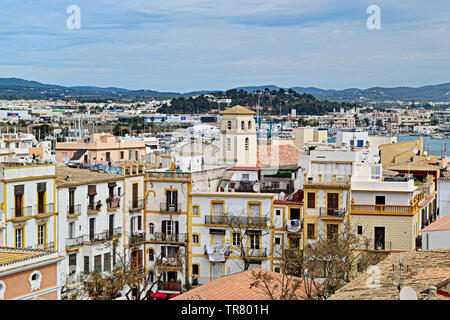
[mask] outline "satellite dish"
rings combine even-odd
[[[426,156],[429,154],[427,153],[429,152],[425,151],[422,153]]]
[[[63,159],[63,163],[66,164],[69,162],[69,158],[68,157],[64,157]]]
[[[253,190],[254,192],[258,192],[259,190],[259,185],[255,184],[253,186]]]
[[[280,193],[280,198],[284,199],[285,195],[285,193],[283,192]]]
[[[415,292],[411,287],[404,287],[400,290],[399,299],[400,300],[418,300],[417,294]]]
[[[417,155],[418,154],[418,150],[417,147],[414,147],[412,151],[413,151],[413,153]]]

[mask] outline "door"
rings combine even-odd
[[[89,237],[91,241],[94,239],[95,231],[95,218],[90,218],[89,223]]]
[[[172,191],[168,190],[167,193],[166,197],[167,203],[167,211],[172,212],[176,212],[177,210],[177,191]]]
[[[328,193],[327,196],[327,215],[334,215],[335,211],[339,209],[338,202],[338,193]]]
[[[375,200],[376,208],[377,211],[384,211],[385,200],[385,196],[376,196]]]
[[[374,230],[375,235],[375,239],[374,246],[375,250],[385,250],[385,228],[383,227],[375,227]]]
[[[109,236],[113,236],[114,224],[114,215],[112,214],[113,215],[109,215]]]
[[[212,266],[212,280],[216,279],[223,276],[223,263],[213,263]]]
[[[133,208],[137,208],[138,206],[138,184],[136,183],[137,184],[133,184],[132,191],[132,198],[133,204],[132,202]]]

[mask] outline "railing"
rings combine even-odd
[[[163,281],[158,284],[158,289],[162,290],[175,291],[181,291],[181,281]]]
[[[156,233],[149,234],[149,239],[155,241],[175,242],[187,242],[188,240],[188,234],[184,233],[173,233],[171,234],[159,232],[154,232]]]
[[[159,257],[156,261],[156,265],[159,267],[182,267],[183,263],[181,259],[177,257]]]
[[[319,215],[325,217],[335,217],[344,218],[347,212],[346,210],[342,210],[323,208],[319,208]]]
[[[150,172],[147,174],[147,178],[151,180],[171,180],[184,181],[188,181],[192,178],[191,177],[190,173],[176,172]]]
[[[92,242],[100,241],[109,240],[113,238],[118,237],[122,235],[122,227],[118,227],[113,229],[94,234],[93,236],[89,236],[89,241]]]
[[[129,243],[131,244],[135,244],[139,243],[144,242],[146,238],[146,234],[145,232],[142,232],[140,233],[131,234],[130,238],[129,236]]]
[[[254,248],[252,249],[250,248],[245,251],[245,257],[267,257],[267,248]]]
[[[232,225],[241,226],[239,225],[257,226],[262,227],[267,226],[268,218],[266,217],[257,217],[235,216],[227,216],[205,216],[205,224],[213,224]]]
[[[351,204],[351,212],[356,214],[361,213],[361,214],[368,213],[379,213],[400,214],[413,214],[417,208],[413,205],[378,205],[358,204]]]
[[[144,200],[145,199],[133,199],[132,201],[131,199],[129,206],[129,210],[139,210],[143,209],[145,205]]]
[[[120,207],[120,198],[111,198],[106,200],[108,210],[109,209],[121,208]]]
[[[32,215],[32,206],[29,206],[25,207],[18,207],[10,209],[14,212],[15,219],[16,218],[20,218],[31,217]]]
[[[83,243],[84,236],[79,236],[79,237],[71,238],[67,238],[66,241],[66,248],[69,248],[81,246]]]
[[[376,241],[375,239],[374,246],[374,250],[379,251],[389,250],[390,252],[392,249],[392,241]]]
[[[161,204],[160,202],[160,211],[163,212],[172,212],[177,213],[181,212],[181,205],[180,203],[176,203],[174,204],[162,202]]]
[[[87,276],[82,272],[76,272],[68,275],[66,279],[66,285],[71,285],[79,283],[84,282]]]
[[[79,205],[74,205],[70,206],[70,205],[68,206],[67,215],[70,215],[81,214],[81,204],[77,204]]]
[[[93,204],[88,204],[87,209],[88,212],[96,212],[101,210],[101,208],[102,204],[100,203],[96,202]]]
[[[35,211],[37,215],[42,215],[55,213],[54,206],[54,204],[52,203],[47,203],[49,204],[37,205],[35,207]]]

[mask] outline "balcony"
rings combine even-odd
[[[258,217],[236,216],[227,216],[223,215],[221,216],[205,216],[205,224],[231,225],[236,226],[247,226],[266,227],[268,222],[268,217]]]
[[[21,207],[11,208],[11,211],[14,212],[14,217],[15,219],[26,218],[32,217],[33,210],[32,206],[28,206],[26,207]]]
[[[176,204],[162,202],[161,204],[160,202],[160,210],[161,212],[172,213],[180,213],[181,211],[181,204],[179,203],[174,203]]]
[[[54,204],[52,203],[47,203],[49,204],[40,205],[36,205],[35,208],[36,215],[40,216],[45,215],[47,215],[55,213]]]
[[[181,291],[181,281],[163,281],[158,284],[158,288],[159,290],[176,291]]]
[[[208,246],[209,247],[211,251],[217,250],[223,252],[224,256],[228,256],[230,255],[232,251],[229,246],[217,245],[204,245],[204,255],[212,255],[215,253],[208,253]],[[215,262],[221,262],[219,261],[215,260],[217,261]],[[224,259],[223,261],[225,261]],[[239,253],[238,254],[239,256]]]
[[[319,215],[324,218],[329,218],[335,220],[342,220],[345,218],[347,211],[345,210],[340,210],[324,208],[319,208]]]
[[[286,229],[287,229],[289,233],[298,233],[302,232],[303,226],[303,220],[295,219],[291,219],[293,220],[288,220],[286,224]]]
[[[66,279],[66,285],[72,285],[84,282],[86,277],[86,275],[82,272],[75,272],[70,274],[69,274]]]
[[[189,173],[177,172],[150,172],[148,173],[147,174],[147,180],[154,181],[158,181],[177,182],[189,182],[191,179],[191,174]]]
[[[142,233],[136,233],[132,234],[129,238],[129,244],[136,244],[140,243],[145,242],[146,238],[146,233],[144,232],[140,232]]]
[[[106,208],[111,210],[120,208],[120,198],[114,197],[112,198],[110,198],[106,199],[107,206],[108,207]]]
[[[160,241],[170,243],[188,242],[188,234],[184,233],[173,233],[171,234],[159,232],[156,232],[152,234],[149,234],[149,239],[155,241]]]
[[[86,242],[92,242],[90,243],[96,242],[110,240],[114,238],[119,237],[122,235],[122,227],[118,227],[113,229],[104,231],[100,233],[93,234],[92,236],[89,236],[89,240]]]
[[[68,249],[81,246],[83,245],[83,242],[84,236],[78,236],[80,237],[71,238],[67,238],[66,241],[66,249]]]
[[[79,205],[69,205],[67,211],[67,215],[77,215],[81,214],[81,204],[77,204]]]
[[[144,199],[132,199],[134,200],[130,201],[129,207],[129,211],[136,211],[144,209],[145,206]]]
[[[183,262],[181,258],[177,257],[159,257],[156,261],[156,265],[160,268],[182,268],[183,264]]]
[[[414,215],[418,207],[415,205],[379,205],[357,204],[351,204],[351,214],[386,214],[407,215]]]
[[[248,248],[245,253],[245,257],[263,257],[267,257],[267,248]]]
[[[101,202],[94,202],[96,203],[92,203],[88,204],[87,209],[88,214],[92,213],[96,213],[100,211],[102,206]]]

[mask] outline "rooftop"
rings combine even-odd
[[[63,187],[67,187],[87,184],[121,180],[124,179],[120,176],[86,169],[73,168],[65,166],[57,166],[56,169],[57,178],[56,179],[56,184],[59,188]]]
[[[428,231],[435,231],[450,230],[450,215],[446,215],[448,216],[444,216],[432,223],[425,228],[421,230],[421,232]]]
[[[241,106],[238,105],[231,108],[225,110],[221,112],[221,114],[228,115],[254,115],[257,113],[253,111]]]
[[[255,268],[219,278],[182,294],[172,299],[173,300],[269,300],[269,297],[259,288],[254,287],[250,288],[250,284],[253,282],[252,275],[252,271],[269,273],[273,277],[281,277],[281,274],[269,271],[262,271],[258,268]],[[301,285],[297,290],[297,295],[299,299],[306,299],[305,291],[303,290]],[[274,296],[279,296],[280,290],[273,289]]]
[[[333,300],[399,300],[399,292],[398,288],[400,271],[400,258],[403,265],[402,272],[402,287],[408,286],[412,288],[420,299],[430,299],[429,295],[422,292],[432,286],[435,286],[450,277],[450,248],[437,250],[417,251],[402,253],[391,253],[382,261],[375,265],[380,268],[380,277],[379,288],[374,288],[366,284],[373,278],[373,273],[366,272],[361,275],[340,289],[328,299]],[[445,296],[438,294],[436,299],[448,299]]]
[[[299,155],[303,153],[301,150],[291,145],[281,145],[275,146],[267,145],[258,146],[258,160],[257,167],[268,167],[283,166],[298,165],[298,159]]]

